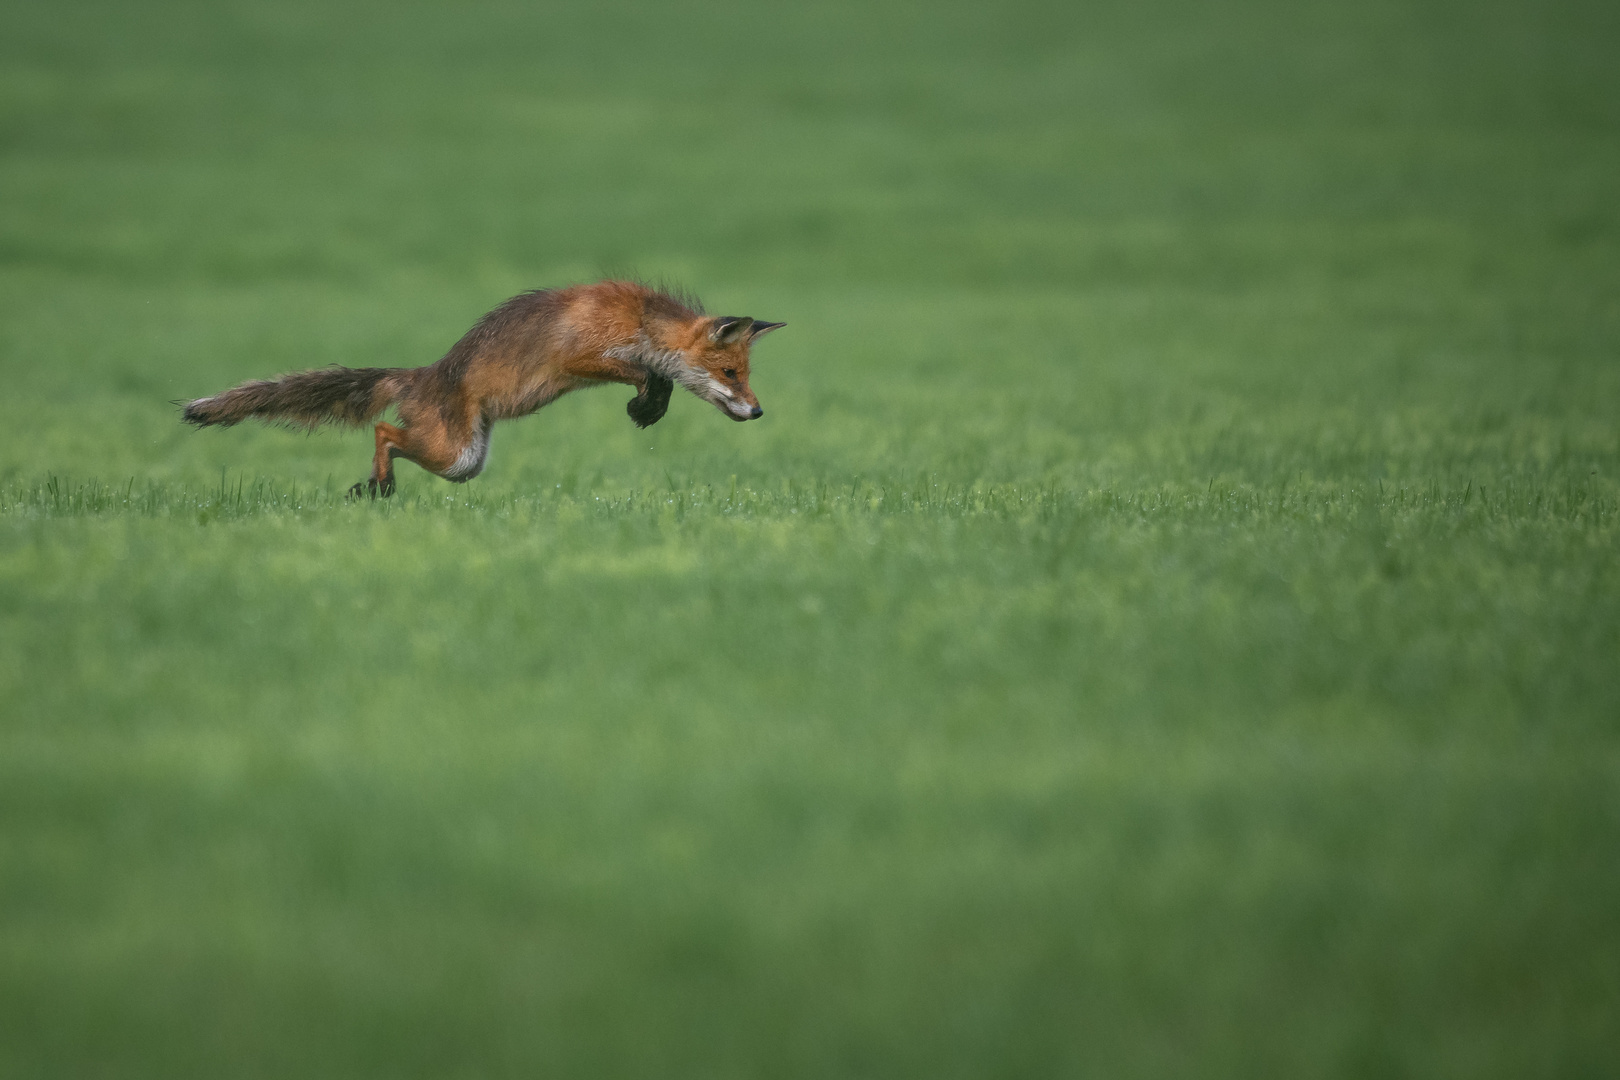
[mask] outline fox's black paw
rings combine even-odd
[[[380,496],[386,498],[392,496],[395,491],[395,485],[392,477],[387,477],[380,481],[374,478],[369,478],[353,485],[347,492],[347,499],[356,499],[367,496],[374,499]]]
[[[639,428],[646,428],[657,422],[667,410],[673,386],[671,379],[656,375],[649,375],[645,389],[627,403],[627,413]]]

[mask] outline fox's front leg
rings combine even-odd
[[[636,387],[638,395],[627,403],[627,413],[639,428],[645,428],[657,422],[666,413],[673,387],[671,379],[648,369],[639,362],[615,354],[614,349],[585,362],[575,373],[585,378],[622,383]]]
[[[663,417],[668,407],[674,382],[664,376],[649,372],[639,388],[638,395],[627,403],[627,413],[639,428],[649,427]]]

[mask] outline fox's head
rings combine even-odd
[[[734,420],[743,421],[759,418],[764,413],[748,384],[751,345],[752,341],[786,324],[760,321],[747,317],[705,317],[694,319],[676,351],[679,368],[665,373]]]

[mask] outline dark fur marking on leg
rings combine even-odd
[[[674,382],[663,376],[649,373],[645,389],[627,403],[627,413],[640,429],[649,427],[663,417],[667,410]]]

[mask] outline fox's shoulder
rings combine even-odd
[[[632,281],[608,280],[586,285],[572,286],[555,292],[560,321],[579,336],[600,341],[625,341],[646,330],[650,324],[692,325],[703,319],[701,304],[689,295]]]

